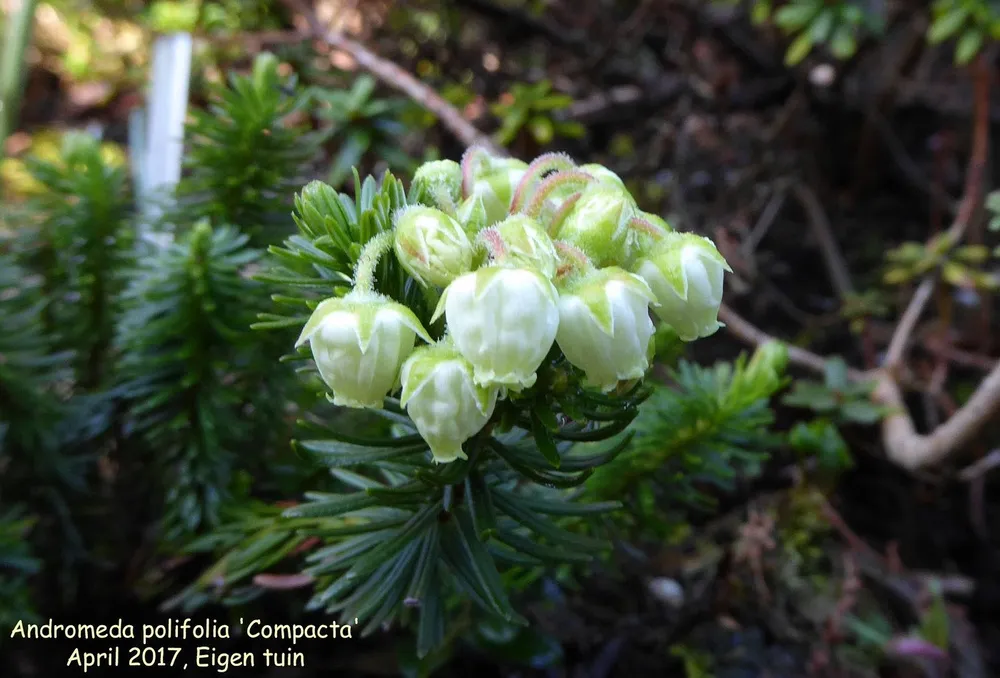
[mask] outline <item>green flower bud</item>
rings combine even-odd
[[[559,258],[552,240],[535,220],[523,214],[516,214],[509,217],[493,227],[498,232],[506,250],[506,261],[511,264],[536,269],[551,280],[555,276]]]
[[[624,263],[632,237],[629,222],[638,213],[638,209],[630,195],[621,188],[595,182],[585,188],[559,229],[556,237],[577,247],[586,253],[598,268]]]
[[[615,173],[606,167],[596,163],[590,163],[579,166],[578,169],[590,175],[599,180],[603,184],[618,187],[622,189],[627,189],[624,181]]]
[[[474,367],[448,342],[416,349],[403,365],[401,373],[402,389],[401,402],[420,434],[427,443],[436,462],[443,463],[468,458],[462,448],[463,444],[483,428],[492,415],[498,398],[499,388],[495,386],[478,386],[473,379]]]
[[[474,380],[476,384],[506,386],[513,389],[528,388],[535,383],[537,370],[554,343],[559,322],[558,293],[548,278],[534,270],[491,265],[455,279],[444,292],[431,322],[443,313],[451,336],[458,350],[474,366]]]
[[[471,270],[474,250],[472,243],[460,224],[447,214],[437,209],[420,205],[404,207],[397,215],[395,221],[394,251],[403,268],[424,287],[431,285],[445,287],[456,277]]]
[[[561,292],[559,302],[559,325],[556,341],[568,361],[585,372],[587,385],[595,387],[606,393],[614,389],[620,380],[642,379],[648,369],[651,343],[655,329],[649,315],[649,304],[656,300],[647,283],[641,278],[616,267],[610,267],[591,272],[572,282]]]
[[[515,191],[528,166],[525,162],[515,159],[495,159],[491,158],[481,163],[473,173],[473,181],[471,195],[477,195],[481,197],[486,211],[486,225],[488,226],[502,220],[508,215],[512,199]]]
[[[412,188],[415,202],[436,204],[440,206],[442,196],[453,205],[458,205],[461,201],[462,179],[462,171],[459,163],[446,159],[426,162],[419,167],[414,174],[412,182]]]
[[[320,375],[333,394],[333,404],[355,408],[381,408],[388,393],[396,388],[402,364],[414,348],[416,335],[430,344],[431,338],[411,310],[401,304],[375,294],[352,295],[342,298],[330,298],[320,303],[306,323],[294,346],[298,347],[308,341]]]
[[[788,362],[788,348],[784,343],[776,340],[769,340],[758,347],[751,358],[744,374],[749,383],[757,385],[762,390],[771,392],[777,389]]]
[[[682,340],[689,341],[709,336],[722,326],[718,321],[718,312],[722,299],[724,271],[733,272],[710,239],[695,234],[672,232],[667,234],[635,265],[635,272],[646,280],[659,302],[653,306],[654,313],[675,330]]]
[[[487,215],[483,199],[480,195],[471,195],[460,204],[457,210],[456,217],[468,236],[473,239],[481,230],[487,227]]]
[[[636,262],[645,256],[655,245],[659,238],[642,230],[633,228],[628,238],[626,249],[626,256],[624,268],[631,270]],[[639,211],[636,216],[664,234],[673,231],[668,222],[658,215],[649,212]]]

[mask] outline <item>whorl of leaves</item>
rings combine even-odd
[[[250,403],[266,418],[269,409],[280,411],[283,403],[262,403],[261,362],[273,362],[278,354],[250,326],[256,312],[267,304],[266,289],[243,274],[245,268],[259,258],[260,252],[247,248],[248,237],[229,227],[212,228],[202,221],[180,240],[143,259],[133,271],[123,299],[125,310],[118,332],[120,395],[128,402],[129,428],[148,442],[154,464],[163,465],[165,488],[164,537],[170,541],[217,523],[220,508],[229,495],[234,458],[251,441],[259,423],[245,414]]]
[[[177,188],[178,208],[167,218],[172,224],[191,223],[206,217],[213,223],[237,225],[255,241],[268,242],[276,229],[284,235],[288,219],[288,196],[303,184],[302,173],[315,156],[326,133],[310,132],[289,123],[291,116],[303,110],[309,102],[309,94],[298,87],[294,77],[283,83],[275,56],[265,53],[256,58],[251,76],[232,75],[227,86],[213,86],[208,107],[191,111],[192,120],[185,131],[188,148],[184,162],[187,173]]]
[[[34,252],[25,259],[30,267],[44,276],[44,291],[49,301],[42,318],[49,332],[58,332],[59,347],[72,347],[77,355],[77,380],[84,389],[99,388],[103,379],[115,320],[114,299],[122,284],[117,272],[130,257],[132,238],[128,222],[129,200],[126,169],[106,158],[98,140],[86,133],[72,132],[64,136],[61,155],[55,162],[29,158],[28,167],[32,175],[44,188],[33,206],[39,221]]]
[[[36,533],[36,540],[51,541],[45,550],[58,555],[53,569],[63,576],[69,576],[77,559],[83,556],[84,547],[73,505],[88,489],[89,471],[93,460],[89,445],[107,430],[110,418],[109,402],[100,394],[70,395],[73,378],[73,353],[56,350],[56,342],[45,328],[45,315],[48,305],[41,276],[33,275],[18,265],[9,254],[0,254],[0,429],[0,503],[7,507],[22,505],[29,510],[44,513],[48,518]],[[0,599],[10,582],[9,595],[17,595],[17,587],[2,575],[4,568],[23,569],[20,565],[29,562],[21,549],[11,531],[25,532],[27,524],[7,513],[7,522],[0,521],[0,532],[11,537],[8,546],[19,555],[7,555],[0,543]]]
[[[633,424],[634,440],[625,452],[597,470],[587,483],[587,494],[597,498],[624,499],[628,510],[623,513],[642,526],[655,530],[660,517],[671,512],[711,506],[711,500],[703,491],[710,486],[725,491],[733,490],[735,480],[755,477],[770,448],[780,440],[770,429],[775,420],[768,399],[786,383],[776,373],[765,379],[742,355],[733,363],[721,362],[711,367],[705,367],[683,360],[668,374],[675,385],[658,384]]]

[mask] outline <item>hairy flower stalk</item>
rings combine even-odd
[[[473,379],[474,369],[447,337],[437,344],[417,348],[403,365],[401,374],[402,388],[400,403],[406,410],[423,439],[427,442],[435,462],[444,463],[467,458],[462,445],[483,428],[494,412],[499,392],[499,387],[477,385]]]
[[[648,283],[658,302],[652,307],[656,315],[673,328],[682,340],[691,341],[713,335],[723,325],[717,320],[722,298],[724,272],[733,271],[709,238],[689,233],[669,232],[657,241],[650,250],[639,259],[633,270]]]
[[[396,388],[402,364],[413,350],[417,336],[431,344],[432,339],[413,312],[408,308],[374,291],[374,272],[379,259],[393,244],[393,233],[383,232],[373,238],[362,251],[356,270],[354,289],[346,296],[329,298],[320,303],[304,326],[295,346],[308,342],[321,377],[331,391],[333,404],[354,408],[381,408],[387,394]]]
[[[525,206],[529,203],[547,174],[555,172],[571,171],[577,167],[571,157],[563,153],[548,153],[540,156],[530,163],[518,185],[511,203],[510,210],[513,213],[521,212]]]
[[[424,287],[434,286],[445,287],[455,278],[472,269],[474,249],[471,241],[459,222],[440,210],[420,205],[412,205],[402,209],[395,217],[394,250],[398,260],[405,270]]]
[[[555,215],[560,213],[560,209],[568,200],[577,198],[581,192],[596,181],[594,177],[582,171],[574,170],[558,172],[542,180],[531,194],[530,200],[525,203],[521,211],[542,223],[550,235],[557,233],[559,224],[554,219]]]

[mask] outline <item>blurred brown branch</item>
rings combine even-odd
[[[890,343],[883,369],[879,370],[875,399],[899,412],[888,417],[882,423],[883,442],[888,457],[905,468],[914,469],[940,462],[969,442],[1000,408],[1000,366],[994,367],[966,403],[945,422],[926,435],[919,434],[906,408],[896,376],[908,343],[921,313],[929,300],[936,284],[936,278],[930,275],[920,283],[900,321]],[[968,167],[962,202],[948,234],[957,243],[975,217],[983,197],[983,179],[988,156],[989,134],[989,108],[991,73],[985,57],[981,54],[972,67],[975,91],[972,151]]]
[[[446,128],[467,146],[479,145],[495,155],[505,155],[488,136],[482,133],[473,125],[453,106],[432,89],[392,62],[377,55],[361,44],[336,31],[329,31],[320,22],[316,14],[304,0],[283,0],[292,10],[301,14],[306,20],[312,33],[332,48],[348,53],[361,67],[379,79],[403,93],[435,115]]]

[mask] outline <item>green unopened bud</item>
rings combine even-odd
[[[558,294],[550,280],[534,270],[492,265],[456,278],[446,289],[440,300],[432,322],[443,313],[451,336],[458,350],[474,366],[474,379],[477,384],[506,386],[514,389],[528,388],[535,383],[537,370],[554,343],[559,322]]]
[[[400,401],[431,451],[435,462],[444,463],[467,458],[462,445],[483,428],[494,412],[499,390],[497,386],[479,386],[473,381],[474,368],[449,342],[417,348],[403,365],[401,372],[402,392]]]
[[[502,240],[505,248],[505,260],[508,264],[534,268],[550,279],[555,276],[559,258],[552,240],[540,225],[533,219],[523,214],[517,214],[509,217],[493,227]]]
[[[649,305],[655,298],[647,283],[640,277],[615,267],[596,270],[576,280],[561,292],[559,302],[560,321],[556,341],[568,361],[585,372],[587,384],[606,392],[613,390],[621,380],[641,379],[648,370],[651,342],[655,329],[649,315]]]
[[[458,276],[471,270],[473,258],[473,245],[466,233],[457,221],[440,210],[420,205],[414,205],[402,209],[398,214],[395,221],[394,251],[403,268],[424,287],[431,286],[445,287]]]
[[[273,53],[267,52],[261,52],[256,57],[253,64],[252,74],[254,86],[260,93],[267,93],[277,88],[279,81],[279,74],[278,72],[279,62],[277,58]]]
[[[556,237],[577,247],[586,253],[598,268],[625,263],[632,236],[629,223],[639,210],[631,197],[623,188],[595,182],[586,187],[561,225]]]
[[[421,165],[414,174],[412,182],[413,202],[428,204],[434,204],[440,207],[457,206],[461,202],[462,174],[460,165],[452,160],[445,159],[427,162]],[[441,205],[443,201],[448,201],[448,205]]]
[[[333,228],[337,230],[336,236],[333,240],[333,244],[339,248],[349,245],[351,237],[349,233],[345,232],[338,226],[340,222],[333,218],[340,213],[342,207],[336,190],[330,185],[318,180],[314,180],[308,183],[294,199],[295,212],[293,218],[302,231],[312,237],[328,233],[328,229]]]
[[[486,213],[486,226],[491,225],[506,218],[509,212],[512,199],[516,189],[528,166],[525,162],[515,159],[495,159],[491,158],[481,163],[473,173],[472,189],[470,195],[477,195],[482,198]]]
[[[456,217],[468,236],[472,238],[482,230],[487,227],[487,215],[483,199],[480,195],[472,195],[463,201],[458,208]]]
[[[626,187],[624,181],[615,173],[606,167],[596,163],[590,163],[579,166],[579,170],[591,175],[603,184],[615,186],[625,189]]]
[[[636,216],[652,229],[659,232],[654,234],[642,229],[632,228],[627,240],[626,251],[625,268],[631,270],[635,263],[646,255],[655,245],[662,235],[673,231],[668,222],[658,215],[649,212],[639,211]]]
[[[771,340],[762,344],[757,348],[747,366],[745,373],[745,377],[750,383],[758,385],[761,390],[772,391],[777,389],[788,362],[788,348],[784,343],[776,340]]]
[[[373,293],[361,294],[352,293],[343,298],[330,298],[319,304],[305,325],[294,346],[298,347],[308,341],[320,375],[332,392],[334,405],[356,408],[382,408],[386,395],[397,387],[402,364],[413,350],[417,335],[430,344],[431,338],[411,310],[401,304]]]
[[[733,271],[709,238],[689,233],[672,232],[667,234],[635,265],[635,272],[646,280],[659,302],[653,306],[654,313],[674,329],[682,340],[689,341],[709,336],[722,326],[718,321],[718,312],[722,299],[724,271]]]

